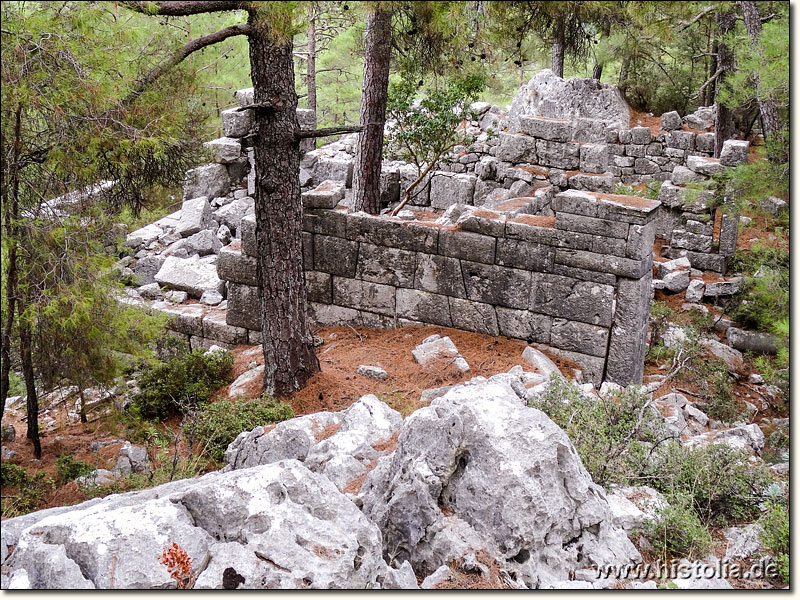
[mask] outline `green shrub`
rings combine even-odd
[[[764,496],[764,491],[772,479],[766,468],[761,465],[755,466],[748,461],[748,455],[744,451],[736,450],[725,444],[715,444],[698,448],[685,447],[676,441],[671,441],[661,446],[652,456],[642,481],[662,492],[670,503],[675,498],[689,497],[693,509],[704,523],[732,521],[752,518],[759,513],[759,505]]]
[[[26,470],[18,465],[17,465],[4,461],[0,465],[0,482],[3,486],[16,487],[24,483],[28,480],[28,475]]]
[[[294,412],[290,405],[276,400],[268,396],[245,401],[221,400],[205,406],[198,415],[194,432],[197,441],[205,445],[206,450],[214,460],[221,461],[226,448],[241,432],[250,430],[259,425],[265,425],[280,422],[294,417]]]
[[[58,478],[61,483],[72,481],[78,477],[91,473],[95,469],[90,465],[81,461],[73,459],[69,454],[62,454],[57,457],[57,468]]]
[[[698,393],[705,403],[704,410],[707,415],[726,424],[730,424],[739,420],[745,415],[738,400],[734,395],[727,368],[725,364],[717,360],[711,360],[706,362],[701,362],[699,367],[693,367],[699,372],[694,380],[698,387]]]
[[[768,551],[774,558],[777,565],[779,577],[788,585],[790,564],[789,553],[790,545],[789,512],[788,503],[773,500],[767,503],[767,510],[758,522],[764,530],[760,539]]]
[[[25,514],[38,509],[46,494],[55,487],[53,480],[47,476],[46,471],[40,471],[31,476],[23,467],[6,462],[1,462],[0,469],[3,487],[17,488],[17,494],[11,494],[7,490],[3,490],[2,504],[0,504],[0,512],[3,518],[11,518]]]
[[[650,350],[662,344],[662,336],[666,331],[670,321],[677,315],[676,311],[668,306],[665,302],[661,301],[651,302],[649,321],[651,334],[650,343]]]
[[[626,483],[639,472],[648,452],[647,442],[652,443],[663,437],[663,422],[655,412],[644,408],[649,398],[636,386],[630,386],[619,393],[610,393],[602,397],[583,395],[575,384],[563,378],[553,375],[544,393],[529,405],[544,412],[565,431],[573,443],[583,463],[595,482],[604,485],[612,483]]]
[[[177,414],[184,414],[197,408],[208,401],[215,390],[230,381],[234,359],[233,354],[228,351],[210,353],[201,348],[188,353],[179,353],[168,360],[146,369],[138,380],[140,390],[132,402],[132,412],[145,419],[160,419]]]
[[[644,532],[658,551],[662,560],[666,560],[671,556],[681,556],[693,559],[706,555],[711,545],[711,536],[706,526],[702,523],[693,509],[691,496],[680,494],[670,498],[669,504],[661,508],[657,511],[654,519],[646,521],[643,528]]]

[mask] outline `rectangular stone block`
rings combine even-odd
[[[438,254],[455,258],[490,264],[494,263],[496,241],[494,237],[456,230],[442,229],[439,233]]]
[[[202,319],[204,311],[204,307],[198,304],[184,305],[175,305],[171,303],[163,301],[159,301],[152,303],[150,310],[166,315],[169,319],[168,323],[168,327],[174,331],[184,334],[202,336]]]
[[[690,131],[681,131],[677,130],[675,131],[671,131],[666,134],[666,143],[669,148],[674,148],[686,151],[694,150],[694,146],[695,134]]]
[[[260,302],[257,288],[245,285],[232,283],[228,287],[226,317],[226,323],[229,325],[246,328],[252,330],[261,331],[261,315]]]
[[[561,212],[556,213],[555,228],[594,235],[627,239],[628,234],[629,224],[625,222],[613,221],[586,216]]]
[[[635,260],[616,256],[599,254],[591,252],[567,249],[557,249],[555,256],[555,263],[573,267],[608,273],[622,277],[639,278],[652,267],[652,256],[641,260]]]
[[[652,257],[656,228],[656,220],[644,225],[638,225],[632,224],[630,227],[626,247],[626,257],[634,259],[645,259],[648,255]]]
[[[414,287],[414,275],[416,267],[416,252],[363,243],[359,245],[356,278],[371,282],[403,287]]]
[[[605,173],[607,169],[609,160],[609,154],[607,144],[583,144],[580,148],[580,170],[586,173]]]
[[[357,264],[358,248],[358,243],[336,237],[320,235],[315,235],[313,269],[343,277],[354,277]]]
[[[533,271],[540,271],[549,272],[553,264],[555,249],[551,246],[500,237],[497,241],[497,249],[496,264],[504,266],[518,268]]]
[[[333,302],[332,287],[332,275],[316,271],[305,271],[305,277],[308,301],[329,304]]]
[[[651,132],[649,127],[638,126],[630,129],[632,143],[634,144],[645,145],[651,143]]]
[[[610,285],[551,274],[533,274],[529,309],[536,313],[607,327],[611,325],[613,313],[614,288]]]
[[[240,242],[235,241],[228,246],[222,248],[217,256],[216,268],[218,277],[222,280],[230,282],[243,284],[254,286],[258,285],[256,274],[256,258],[242,254]]]
[[[702,270],[714,271],[720,273],[725,273],[726,267],[726,256],[719,254],[714,254],[695,252],[689,250],[676,248],[665,247],[662,251],[662,256],[672,259],[686,256],[690,261],[692,267]]]
[[[363,214],[348,215],[346,236],[348,240],[412,251],[421,252],[436,253],[438,244],[439,232],[438,228],[409,223]]]
[[[654,218],[660,202],[636,196],[618,195],[576,190],[567,190],[556,195],[551,204],[553,210],[557,213],[561,212],[637,224],[645,224]]]
[[[565,170],[572,170],[578,168],[580,160],[579,155],[580,144],[569,142],[565,143],[548,141],[540,139],[536,141],[536,152],[538,159],[538,164]]]
[[[358,322],[362,326],[375,329],[394,329],[396,326],[394,316],[383,315],[366,311],[359,311]]]
[[[633,144],[629,144],[625,146],[625,153],[627,157],[644,158],[646,155],[646,146],[642,145]]]
[[[339,181],[325,180],[313,189],[302,193],[301,197],[304,209],[333,209],[344,198],[345,192],[345,187],[344,182]]]
[[[554,119],[537,116],[523,115],[519,117],[519,128],[521,132],[533,137],[559,142],[569,142],[572,138],[574,125],[571,120]]]
[[[537,140],[527,135],[501,132],[500,135],[500,144],[497,151],[497,157],[499,161],[515,163],[537,163]]]
[[[530,343],[537,343],[548,344],[550,340],[550,333],[552,322],[552,317],[525,310],[519,310],[497,307],[496,312],[500,335],[512,338],[523,339]]]
[[[636,159],[634,157],[626,156],[615,156],[613,160],[613,164],[618,167],[633,167]]]
[[[704,222],[691,219],[687,219],[684,227],[686,231],[697,234],[707,236],[713,236],[713,224],[709,222]]]
[[[348,216],[346,211],[332,210],[320,210],[304,209],[303,214],[303,231],[316,234],[321,234],[343,238],[347,238],[347,224]]]
[[[454,204],[461,204],[472,205],[477,178],[471,174],[459,174],[438,172],[431,178],[430,191],[430,202],[432,207],[436,208],[445,209]]]
[[[464,299],[451,297],[448,299],[453,328],[480,333],[493,336],[499,335],[499,330],[495,308],[491,305]]]
[[[424,291],[453,297],[466,298],[466,294],[460,260],[443,256],[420,253],[417,256],[417,266],[414,278],[414,288]]]
[[[231,325],[226,322],[226,315],[227,311],[217,310],[210,310],[203,318],[203,337],[207,339],[216,340],[228,344],[234,345],[247,343],[247,330],[243,327]]]
[[[626,257],[627,241],[624,239],[609,237],[605,237],[600,235],[592,236],[592,245],[590,251],[601,254],[611,254],[622,257]]]
[[[323,304],[311,302],[309,305],[309,316],[312,322],[318,325],[325,326],[348,325],[361,325],[361,316],[359,311],[351,308],[347,308],[330,304]]]
[[[567,265],[553,264],[552,274],[559,275],[582,281],[589,281],[612,286],[616,285],[617,277],[612,274],[604,273],[566,266]]]
[[[542,347],[537,345],[541,349],[548,351],[574,363],[581,369],[585,381],[593,383],[598,389],[603,381],[603,374],[605,363],[603,358],[598,357],[561,349],[553,346]]]
[[[506,222],[504,216],[499,213],[495,213],[496,217],[490,217],[490,211],[481,211],[488,216],[481,214],[464,214],[459,219],[459,225],[463,231],[496,237],[504,237],[505,233]]]
[[[721,221],[718,253],[728,256],[733,256],[736,250],[738,235],[738,215],[736,212],[729,214],[723,210]]]
[[[600,357],[605,357],[607,349],[609,330],[606,328],[580,322],[557,318],[553,320],[550,337],[550,345],[560,349]]]
[[[255,227],[255,215],[247,215],[241,219],[239,230],[241,242],[241,250],[243,255],[254,257],[258,257]]]
[[[424,323],[452,327],[452,322],[450,316],[448,297],[423,291],[403,288],[398,288],[396,292],[396,305],[398,317]]]
[[[224,136],[234,138],[240,138],[244,137],[250,133],[254,124],[254,113],[252,109],[243,110],[241,111],[236,108],[232,108],[221,111],[220,116],[221,116],[222,126]]]
[[[462,270],[468,298],[475,301],[512,308],[523,309],[528,308],[531,282],[531,273],[527,271],[466,261],[462,261]]]
[[[676,248],[681,248],[698,252],[710,253],[713,245],[713,240],[711,236],[697,234],[681,229],[677,229],[672,232],[672,236],[670,241],[670,245]]]
[[[386,285],[341,277],[333,277],[333,303],[340,306],[385,314],[393,315],[395,311],[395,287]]]
[[[611,329],[609,349],[606,365],[606,380],[625,386],[629,384],[641,384],[644,368],[644,360],[647,348],[647,333],[651,292],[652,273],[648,271],[643,277],[636,279],[621,278],[618,283],[614,324]]]

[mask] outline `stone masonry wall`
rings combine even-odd
[[[641,382],[652,277],[652,251],[658,202],[634,197],[569,190],[557,194],[550,205],[555,217],[520,215],[509,218],[490,211],[474,212],[457,227],[372,216],[339,209],[306,209],[304,215],[304,263],[313,320],[320,324],[348,324],[378,327],[430,324],[516,338],[543,345],[578,364],[596,385],[605,379],[619,383]],[[241,329],[242,337],[255,338],[248,330],[260,329],[255,270],[255,221],[251,215],[241,221],[241,238],[220,250],[217,262],[218,276],[228,282],[227,325]]]

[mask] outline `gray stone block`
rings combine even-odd
[[[630,383],[641,384],[644,368],[644,360],[647,347],[646,339],[648,326],[652,275],[649,271],[643,277],[636,279],[621,278],[618,282],[615,317],[611,332],[606,368],[605,380],[625,386]]]
[[[593,192],[574,190],[567,190],[556,195],[551,204],[552,209],[557,213],[561,212],[637,224],[645,224],[654,219],[659,202],[639,197],[597,193]]]
[[[480,333],[492,336],[499,336],[499,331],[497,318],[494,307],[488,304],[481,303],[459,298],[448,298],[450,314],[452,321],[452,326],[458,329]]]
[[[239,160],[241,156],[241,144],[238,139],[227,137],[222,137],[204,143],[204,147],[210,151],[213,162],[224,164],[233,163]]]
[[[328,180],[345,182],[346,187],[352,187],[353,157],[341,157],[338,155],[335,157],[319,157],[311,170],[314,183],[321,183]]]
[[[552,268],[555,252],[554,248],[546,245],[505,238],[498,238],[497,243],[497,249],[496,264],[504,266],[519,268],[534,271],[543,271],[548,272]]]
[[[218,310],[210,310],[203,318],[203,338],[213,340],[232,345],[245,344],[248,342],[247,335],[247,330],[243,327],[231,325],[226,322],[226,311]]]
[[[752,352],[762,354],[776,354],[778,351],[778,340],[771,334],[747,331],[734,327],[729,327],[726,331],[726,335],[729,345],[733,348],[742,352]]]
[[[604,143],[607,137],[607,126],[606,121],[600,119],[596,119],[584,117],[579,117],[576,122],[572,139],[577,142]]]
[[[707,177],[688,168],[680,165],[678,165],[673,170],[670,178],[673,184],[680,185],[685,185],[689,183],[701,183],[707,180]]]
[[[148,255],[138,260],[134,268],[134,272],[141,285],[147,285],[155,282],[155,275],[160,269],[166,259],[164,256]]]
[[[712,249],[713,241],[711,236],[697,234],[681,229],[677,229],[672,232],[670,243],[672,247],[690,250],[697,252],[710,253]]]
[[[346,211],[340,210],[322,210],[304,209],[303,214],[303,230],[310,233],[321,234],[343,238],[347,238],[347,222],[349,217]]]
[[[696,190],[678,186],[669,181],[665,181],[661,186],[658,196],[658,201],[669,208],[673,208],[700,213],[707,210],[708,206],[713,202],[714,192],[710,190]]]
[[[235,231],[239,229],[241,221],[253,205],[252,199],[234,199],[233,201],[218,209],[213,214],[213,218],[220,224],[226,225],[230,230]]]
[[[719,159],[717,159],[701,156],[688,156],[686,159],[686,166],[691,170],[706,176],[712,176],[725,170],[727,168],[720,163]]]
[[[228,287],[228,291],[226,315],[226,324],[234,326],[243,327],[252,330],[261,331],[261,312],[258,291],[256,287],[246,285],[231,283]]]
[[[648,255],[652,256],[654,242],[656,230],[656,222],[654,221],[645,225],[631,225],[627,239],[626,256],[633,259],[645,259]]]
[[[580,148],[580,170],[587,173],[603,173],[607,170],[609,153],[607,144],[583,144]]]
[[[614,156],[613,162],[615,166],[620,167],[634,167],[635,162],[636,158],[629,156]]]
[[[332,276],[328,273],[306,270],[305,277],[307,292],[307,297],[310,302],[329,304],[333,302],[332,283]]]
[[[592,243],[589,250],[596,253],[607,254],[611,254],[622,257],[627,257],[627,241],[624,239],[601,236],[602,235],[594,235],[592,238]]]
[[[607,144],[608,151],[610,156],[619,157],[623,157],[625,154],[625,149],[624,145],[616,143]]]
[[[529,303],[531,283],[531,272],[522,270],[488,265],[463,260],[461,264],[468,298],[474,301],[520,309],[526,309]]]
[[[496,312],[500,335],[525,340],[529,343],[537,343],[548,344],[550,340],[550,331],[552,323],[552,317],[525,310],[519,310],[497,307]]]
[[[666,144],[669,148],[673,148],[688,151],[694,150],[694,144],[695,134],[690,131],[669,131],[666,136]]]
[[[698,221],[691,219],[687,219],[685,226],[685,230],[689,232],[706,236],[713,236],[713,223],[709,222],[704,222]]]
[[[501,132],[500,135],[500,143],[497,154],[497,160],[515,163],[531,163],[535,164],[542,161],[537,161],[537,140],[527,135]]]
[[[680,129],[682,125],[682,119],[677,111],[672,111],[662,114],[661,119],[661,128],[666,131],[670,131]]]
[[[582,281],[588,281],[612,286],[616,285],[617,279],[615,275],[566,266],[554,263],[552,271],[553,275],[558,275]]]
[[[223,196],[227,194],[230,188],[230,178],[228,172],[225,166],[220,164],[208,164],[187,171],[184,183],[183,192],[183,197],[188,200],[201,197],[212,198]]]
[[[356,278],[371,282],[403,287],[412,287],[414,283],[414,276],[416,265],[416,256],[414,252],[370,244],[362,243],[359,248],[356,272]]]
[[[564,212],[557,212],[555,220],[555,228],[584,233],[624,239],[628,238],[629,224],[625,222],[614,221],[581,215],[572,214]]]
[[[632,144],[632,135],[629,129],[618,130],[618,136],[620,144]]]
[[[414,321],[450,327],[452,324],[447,296],[416,290],[398,288],[396,292],[396,302],[397,316]]]
[[[668,258],[677,258],[683,256],[689,258],[692,267],[702,270],[714,271],[720,273],[724,273],[726,268],[726,256],[719,254],[713,254],[697,252],[678,248],[664,247],[662,250],[662,255]]]
[[[436,253],[438,245],[439,231],[438,227],[431,227],[412,222],[403,223],[369,215],[365,213],[356,213],[347,216],[346,225],[346,236],[348,240],[363,242],[406,250],[431,253]]]
[[[457,174],[438,172],[431,178],[430,189],[430,203],[432,207],[437,208],[444,209],[454,204],[465,204],[469,205],[473,204],[473,200],[477,178],[472,174]]]
[[[697,151],[712,153],[714,152],[715,140],[715,133],[701,133],[696,136],[695,141],[695,147]]]
[[[529,308],[533,312],[609,328],[612,323],[614,290],[611,285],[577,279],[560,275],[536,273],[532,277],[531,294]]]
[[[638,127],[634,127],[630,129],[632,144],[644,145],[649,144],[651,140],[651,132],[649,127],[644,127],[640,126]]]
[[[738,237],[738,213],[729,214],[723,211],[721,219],[718,253],[728,256],[733,256],[736,250]]]
[[[335,237],[320,235],[314,235],[314,245],[313,269],[342,277],[354,278],[357,263],[358,251],[358,243]]]
[[[721,164],[725,166],[734,166],[746,162],[749,150],[749,142],[737,140],[726,140],[723,144],[719,158]]]
[[[414,280],[414,288],[424,291],[453,297],[466,298],[466,292],[460,263],[457,259],[436,255],[420,253],[417,256],[417,265]]]
[[[578,365],[583,373],[584,381],[590,382],[594,384],[596,388],[599,388],[603,380],[603,374],[605,363],[604,358],[597,357],[558,348],[554,346],[543,348],[539,347],[550,352],[555,355],[566,359]]]
[[[550,345],[560,349],[600,357],[605,357],[607,348],[609,329],[580,322],[557,318],[553,320],[550,336]]]
[[[181,216],[176,228],[176,233],[185,238],[195,234],[209,226],[211,218],[211,208],[207,197],[203,196],[189,200],[185,200],[182,205]]]
[[[330,304],[321,304],[313,302],[309,304],[309,315],[311,320],[318,325],[324,326],[347,325],[362,325],[362,316],[360,311],[354,309],[342,307]]]
[[[343,181],[325,180],[313,189],[302,193],[301,196],[304,208],[310,208],[333,209],[345,197],[345,186]]]
[[[240,89],[234,92],[234,96],[238,103],[239,103],[240,108],[254,103],[254,88],[250,87],[251,88],[246,88]]]
[[[640,158],[644,158],[646,155],[646,146],[637,144],[627,144],[625,147],[625,152],[626,156]]]
[[[439,233],[438,254],[445,256],[490,264],[494,263],[496,239],[493,237],[473,233],[447,229],[442,229]]]
[[[613,193],[615,184],[614,178],[611,174],[597,175],[583,173],[579,173],[569,177],[569,186],[575,189],[604,193]]]
[[[543,117],[523,115],[519,117],[519,128],[521,132],[530,136],[547,140],[561,142],[566,142],[572,140],[574,125],[571,120],[553,119]]]
[[[220,116],[221,116],[222,126],[224,136],[234,138],[240,138],[244,137],[250,133],[254,125],[254,113],[252,109],[242,110],[241,111],[236,108],[232,108],[221,111]]]
[[[637,174],[652,174],[659,173],[661,169],[659,165],[655,162],[647,158],[636,158],[634,165],[634,172]]]
[[[663,145],[658,142],[651,142],[646,149],[646,157],[651,158],[658,157],[663,158]],[[664,163],[659,163],[664,165],[667,161],[665,159]]]
[[[555,263],[573,267],[614,274],[621,277],[638,278],[650,269],[652,264],[652,256],[643,260],[635,260],[616,256],[606,255],[585,251],[566,249],[557,249],[555,256]]]
[[[536,153],[538,160],[538,164],[565,170],[572,170],[578,168],[580,161],[579,156],[580,148],[580,144],[570,142],[564,143],[545,140],[536,140]],[[528,161],[530,162],[537,163],[537,161]]]
[[[204,311],[203,306],[198,304],[186,305],[175,305],[169,302],[163,301],[156,301],[151,306],[151,310],[165,315],[169,318],[168,328],[177,332],[188,335],[202,335],[202,319]]]
[[[333,277],[333,303],[340,306],[384,314],[393,315],[395,311],[395,287],[386,285],[341,277]]]
[[[242,254],[240,243],[234,241],[234,243],[221,249],[218,255],[216,266],[217,270],[217,274],[220,279],[225,281],[253,286],[258,286],[256,274],[257,265],[256,258]]]

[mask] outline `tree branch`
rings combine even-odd
[[[354,126],[337,126],[317,129],[315,130],[295,130],[295,136],[301,139],[323,137],[347,133],[356,133],[364,131],[364,127],[360,125]]]
[[[704,89],[719,77],[723,73],[724,69],[718,69],[699,89],[693,97],[697,97],[701,95]]]
[[[197,14],[235,10],[246,10],[249,3],[237,1],[229,1],[221,0],[219,1],[169,1],[157,2],[135,1],[124,1],[120,3],[127,8],[134,11],[149,15],[176,16],[185,16]]]
[[[127,106],[134,101],[155,81],[195,51],[237,35],[249,35],[251,31],[250,25],[241,24],[228,27],[211,34],[193,40],[184,45],[173,55],[154,67],[145,75],[137,81],[135,87],[122,102],[123,106]]]
[[[239,107],[234,110],[237,112],[239,112],[250,109],[273,110],[277,108],[282,104],[269,101],[266,101],[268,102],[254,103],[250,104]]]
[[[698,14],[688,21],[679,21],[678,24],[680,27],[677,32],[681,32],[683,31],[701,19],[706,15],[715,10],[715,6],[709,6]]]

